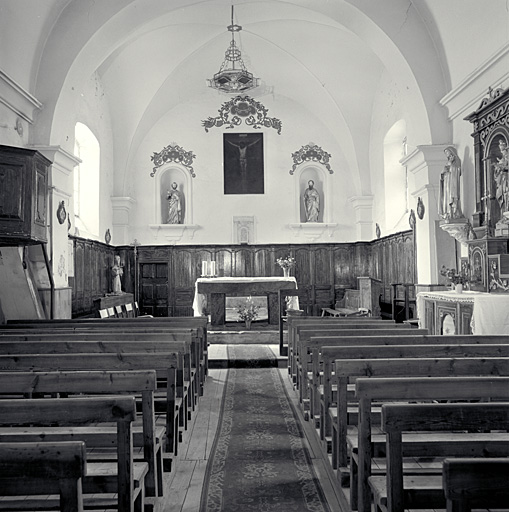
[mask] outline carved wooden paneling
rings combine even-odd
[[[367,276],[379,279],[386,285],[398,282],[412,283],[415,270],[413,233],[409,231],[369,242],[334,244],[309,244],[303,245],[281,244],[254,246],[143,246],[138,248],[139,293],[138,297],[142,311],[155,316],[191,316],[195,281],[201,274],[201,261],[215,261],[217,276],[253,276],[258,277],[283,276],[282,270],[276,262],[277,258],[290,255],[296,259],[296,267],[290,273],[296,277],[301,295],[301,307],[319,313],[320,308],[330,306],[343,297],[345,288],[358,288],[357,276]],[[110,291],[109,273],[114,254],[120,254],[124,265],[123,291],[134,292],[134,259],[132,246],[116,248],[99,243],[75,238],[75,276],[73,284],[73,316],[91,313],[94,299]]]

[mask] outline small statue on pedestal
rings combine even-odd
[[[496,198],[500,207],[501,216],[505,217],[504,222],[509,222],[509,180],[508,176],[509,172],[509,157],[507,143],[504,139],[499,139],[499,148],[502,156],[497,159],[497,163],[494,164],[494,177],[496,185]]]
[[[113,290],[113,294],[118,295],[122,294],[121,283],[121,277],[123,274],[123,269],[121,265],[120,256],[116,254],[114,258],[115,262],[111,269],[113,278],[112,285]]]
[[[448,163],[445,165],[440,177],[440,193],[439,214],[442,219],[446,220],[459,219],[464,217],[461,209],[460,196],[461,161],[454,147],[448,146],[444,151],[446,155]]]
[[[304,193],[304,203],[306,215],[306,222],[318,222],[318,218],[320,210],[320,197],[318,191],[314,187],[314,181],[309,179],[308,183],[308,187]]]

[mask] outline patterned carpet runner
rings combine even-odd
[[[228,353],[228,368],[264,368],[277,367],[277,360],[274,354],[270,348],[264,345],[251,345],[229,345],[227,349]]]
[[[330,512],[319,483],[313,471],[302,430],[281,378],[279,370],[275,368],[259,369],[234,369],[229,369],[218,431],[207,467],[201,502],[200,512],[302,512],[306,511],[321,512]]]

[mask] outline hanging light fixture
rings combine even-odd
[[[246,91],[254,88],[259,85],[259,79],[254,77],[246,68],[241,56],[241,51],[237,46],[235,40],[235,32],[239,32],[243,29],[240,25],[234,24],[234,7],[232,4],[231,13],[231,24],[227,28],[232,34],[232,39],[228,48],[225,53],[225,58],[218,73],[214,74],[213,78],[207,80],[209,87],[229,93],[237,93]]]

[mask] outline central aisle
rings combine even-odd
[[[200,399],[198,409],[180,446],[181,450],[172,472],[165,475],[165,503],[160,510],[167,512],[198,512],[205,483],[212,482],[214,486],[213,499],[216,505],[222,494],[233,496],[234,506],[224,502],[225,508],[209,508],[216,511],[243,510],[279,511],[292,510],[342,511],[331,481],[334,477],[309,422],[304,422],[297,395],[289,381],[287,368],[255,368],[252,359],[248,367],[224,369],[209,369],[204,395]],[[251,497],[258,490],[267,491],[267,497],[251,508],[245,502],[246,490]],[[222,451],[226,447],[234,456],[223,469],[219,463],[228,457],[213,450],[217,433],[217,445]],[[239,358],[239,352],[235,347],[222,345],[218,354]],[[300,495],[298,509],[293,504],[276,501]],[[207,478],[207,464],[212,458],[214,472]],[[276,347],[264,346],[265,351],[274,354]],[[225,405],[222,427],[218,433],[223,405]],[[208,353],[213,358],[214,349]],[[222,473],[223,482],[218,484]],[[232,427],[228,434],[228,425]]]

